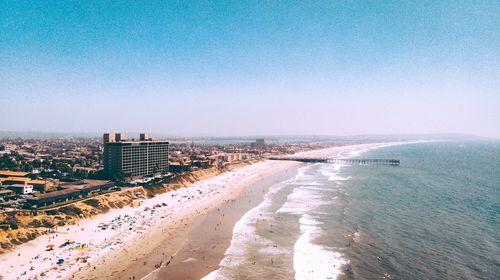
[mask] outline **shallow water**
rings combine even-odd
[[[272,187],[261,204],[244,215],[234,227],[233,239],[219,270],[206,278],[227,279],[333,279],[337,278],[366,279],[491,279],[500,274],[500,248],[498,220],[500,212],[500,142],[435,142],[393,146],[360,152],[356,150],[345,156],[368,158],[400,158],[402,163],[400,167],[380,166],[343,166],[331,164],[314,164],[303,166],[295,177]]]

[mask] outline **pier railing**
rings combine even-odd
[[[267,159],[274,160],[281,160],[296,161],[312,163],[334,163],[338,164],[359,165],[381,165],[400,166],[400,159],[362,159],[340,158],[318,158],[296,157],[270,157]]]

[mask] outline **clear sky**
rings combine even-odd
[[[404,133],[468,133],[500,138],[500,1],[237,1],[37,1],[1,0],[0,5],[0,130],[66,132],[142,131],[182,135],[212,135],[216,136],[306,134],[334,135]]]

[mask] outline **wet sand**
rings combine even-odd
[[[210,260],[209,255],[214,255],[210,265],[216,267],[224,255],[225,250],[229,245],[232,235],[232,227],[239,218],[254,205],[260,203],[255,199],[249,198],[248,206],[243,203],[227,203],[236,199],[251,186],[258,186],[270,178],[287,170],[296,168],[301,164],[296,162],[268,162],[259,163],[217,176],[211,179],[201,181],[188,188],[175,191],[190,192],[187,196],[176,195],[175,201],[178,197],[183,199],[176,205],[170,206],[172,202],[170,198],[169,205],[170,212],[166,212],[167,218],[149,222],[150,229],[144,231],[134,239],[123,243],[119,249],[107,253],[100,259],[94,258],[91,265],[86,266],[66,278],[73,279],[140,279],[148,275],[152,280],[159,270],[163,273],[167,268],[178,267],[178,262],[188,259],[181,256],[182,252],[196,247],[188,247],[196,240],[200,239],[194,233],[196,228],[203,228],[205,224],[210,225],[205,229],[217,232],[224,227],[226,234],[221,240],[227,243],[223,246],[214,246],[221,251],[215,254],[211,244],[202,244],[199,248],[206,248],[210,254],[206,254],[205,258]],[[240,215],[233,216],[226,210],[228,217],[233,217],[232,225],[225,227],[215,225],[221,220],[217,214],[221,208],[232,204],[237,208],[244,207],[241,211],[233,210]],[[252,190],[249,194],[260,194],[260,200],[262,200],[264,190]],[[211,272],[210,268],[205,266],[204,270],[200,270],[200,279],[204,271]],[[205,186],[203,193],[198,193],[198,186]],[[208,234],[200,234],[204,236],[212,236]],[[195,259],[203,259],[202,255]],[[166,279],[161,276],[156,279]],[[179,279],[186,279],[183,275]],[[169,196],[169,192],[165,196]]]
[[[256,206],[263,201],[263,196],[271,186],[295,176],[297,171],[296,167],[265,178],[249,186],[242,191],[238,197],[226,201],[216,208],[206,214],[195,219],[186,236],[186,241],[175,257],[168,265],[161,268],[148,275],[145,279],[183,279],[187,280],[194,279],[200,279],[207,275],[212,271],[218,269],[219,263],[224,257],[224,253],[230,244],[235,223],[248,211]],[[148,260],[158,259],[157,255],[146,256]]]
[[[292,167],[298,163],[265,161],[239,168],[214,177],[196,182],[188,187],[158,195],[152,198],[140,200],[140,206],[134,207],[129,206],[119,209],[113,209],[106,213],[87,219],[82,219],[78,225],[59,228],[54,233],[42,236],[19,246],[13,251],[0,255],[0,278],[9,279],[138,279],[154,270],[161,261],[163,266],[175,256],[185,243],[197,217],[203,216],[213,209],[219,207],[226,201],[236,198],[247,187],[267,177]],[[147,257],[155,253],[163,257],[156,262]],[[47,250],[48,244],[53,244],[53,250]],[[72,239],[71,245],[61,245]],[[136,267],[130,275],[129,267]],[[56,263],[61,259],[64,263]]]

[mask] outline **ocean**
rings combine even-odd
[[[334,164],[305,164],[292,179],[280,182],[270,188],[262,203],[245,214],[235,225],[232,241],[218,270],[210,274],[206,279],[499,279],[500,271],[500,142],[488,141],[469,142],[429,142],[389,146],[368,150],[355,150],[331,156],[358,158],[397,158],[401,160],[401,166],[349,166]]]

